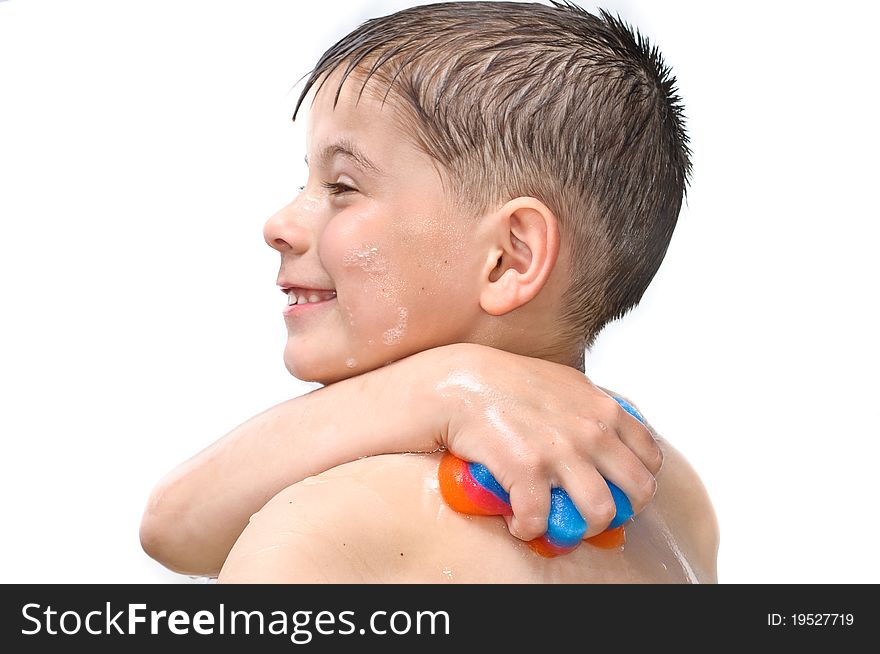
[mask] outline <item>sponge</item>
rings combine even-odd
[[[449,507],[458,512],[471,515],[513,515],[508,494],[484,465],[465,461],[446,451],[441,459],[438,472],[441,493]],[[546,557],[554,557],[574,550],[581,542],[588,526],[563,488],[552,488],[547,530],[545,534],[527,543],[535,552]],[[608,549],[618,547],[625,543],[624,523],[632,517],[633,513],[631,504],[625,494],[613,483],[606,480],[616,507],[616,515],[605,531],[585,540],[592,545]],[[614,397],[624,410],[644,424],[644,419],[633,406],[621,398]]]

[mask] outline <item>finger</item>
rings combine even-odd
[[[547,530],[550,505],[550,488],[546,482],[539,483],[535,480],[526,478],[524,482],[514,482],[509,491],[509,498],[513,514],[508,524],[511,532],[515,537],[528,541],[543,535]]]
[[[638,514],[652,501],[657,489],[656,478],[633,452],[620,441],[611,441],[603,452],[594,455],[594,466],[605,480],[614,484],[625,494],[631,505],[633,514]]]
[[[651,500],[656,490],[656,480],[654,476],[632,449],[619,438],[617,433],[600,421],[583,419],[579,423],[581,437],[575,441],[574,446],[582,462],[574,472],[579,476],[590,473],[594,468],[607,480],[616,485],[627,497],[635,514],[639,513]],[[577,458],[568,460],[577,462]]]
[[[614,412],[616,419],[613,426],[616,430],[618,438],[637,456],[651,473],[656,476],[662,466],[663,458],[662,450],[649,427],[632,414],[629,410],[641,415],[635,407],[625,400],[626,405],[631,410],[627,409],[611,396],[610,400],[616,408]]]
[[[663,454],[659,444],[649,429],[628,413],[624,412],[625,416],[621,421],[618,430],[618,437],[642,462],[645,467],[654,475],[658,474],[662,466],[663,460]]]
[[[560,476],[559,485],[565,489],[581,516],[587,523],[585,538],[596,535],[606,530],[616,514],[615,503],[606,481],[592,465],[570,469]]]

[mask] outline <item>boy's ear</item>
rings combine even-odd
[[[531,197],[519,197],[508,202],[489,218],[490,252],[483,271],[485,283],[480,296],[481,308],[491,315],[503,315],[531,301],[545,285],[557,261],[559,249],[559,235],[556,217],[543,202]]]

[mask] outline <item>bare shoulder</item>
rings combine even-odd
[[[693,579],[683,568],[694,568],[698,581],[713,581],[715,556],[706,554],[712,546],[696,542],[703,537],[693,526],[693,516],[714,516],[708,503],[701,505],[697,476],[685,470],[686,461],[664,442],[665,461],[656,499],[627,530],[627,546],[612,550],[583,546],[564,556],[547,559],[532,552],[527,545],[511,536],[503,519],[496,516],[469,516],[457,513],[444,503],[437,479],[438,455],[386,455],[370,457],[337,467],[293,485],[276,495],[254,516],[228,556],[217,580],[223,583],[607,583],[633,582],[680,583]]]
[[[286,488],[273,498],[254,516],[228,556],[217,581],[228,583],[356,583],[407,582],[426,565],[425,530],[421,527],[429,513],[437,514],[440,500],[433,502],[429,480],[436,478],[437,457],[430,455],[383,455],[363,459],[334,468]]]
[[[217,580],[222,583],[483,583],[579,580],[596,566],[585,565],[587,550],[551,561],[532,553],[524,543],[511,536],[501,516],[466,516],[448,508],[440,493],[437,472],[439,454],[393,454],[370,457],[342,465],[291,486],[274,497],[253,518],[232,549]]]
[[[683,454],[653,428],[646,418],[645,423],[663,452],[664,458],[662,467],[657,476],[658,489],[650,510],[658,512],[679,541],[692,565],[698,569],[698,575],[703,582],[717,583],[717,556],[720,540],[720,532],[716,514],[708,492],[700,476]],[[624,400],[645,416],[632,400],[614,391],[601,389]]]

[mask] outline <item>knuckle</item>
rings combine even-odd
[[[618,422],[624,411],[622,407],[617,400],[610,396],[606,396],[603,401],[604,414],[611,420],[615,422]]]
[[[518,457],[518,465],[520,473],[526,477],[531,477],[540,473],[543,467],[543,459],[540,453],[534,450],[529,449],[522,452]]]
[[[563,433],[554,437],[550,442],[551,447],[546,448],[544,451],[547,456],[547,461],[548,465],[560,462],[570,462],[578,459],[578,450],[577,443],[568,438]]]
[[[581,430],[584,436],[585,441],[592,445],[600,445],[608,441],[610,437],[610,431],[607,424],[601,420],[593,418],[584,418],[582,422]]]

